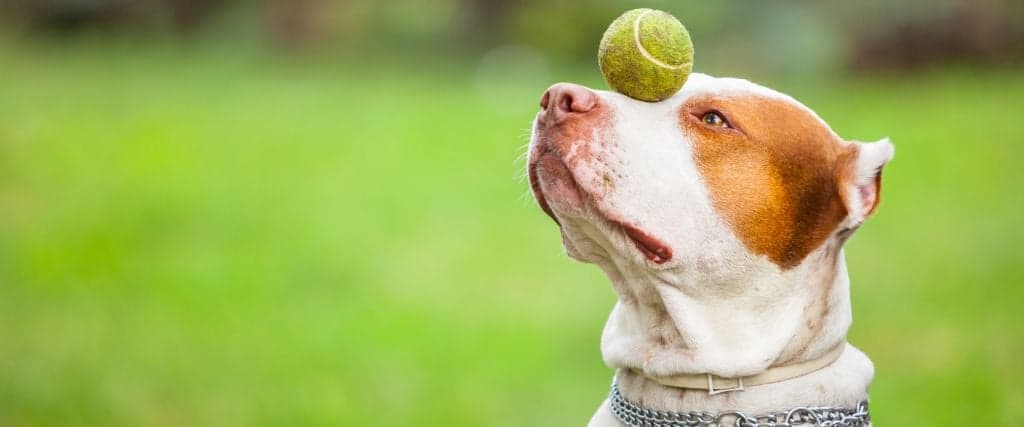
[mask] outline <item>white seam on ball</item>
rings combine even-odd
[[[651,55],[643,46],[640,39],[640,24],[645,15],[654,12],[654,10],[649,10],[642,13],[635,21],[633,31],[634,41],[639,51],[643,57],[660,67],[672,70],[676,70],[684,68],[688,63],[684,63],[677,65],[672,65],[664,62]]]

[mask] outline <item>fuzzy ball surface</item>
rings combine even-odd
[[[673,95],[681,88],[689,76],[693,66],[693,46],[687,30],[676,18],[666,12],[650,9],[635,9],[626,12],[611,23],[601,41],[599,49],[599,66],[606,81],[612,89],[635,99],[652,102],[660,101]]]

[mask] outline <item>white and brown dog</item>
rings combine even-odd
[[[618,94],[560,82],[545,91],[533,128],[528,159],[529,181],[539,206],[558,223],[568,256],[603,268],[619,298],[604,329],[600,345],[605,363],[617,370],[614,381],[621,401],[606,400],[591,420],[592,427],[643,423],[629,414],[642,408],[676,413],[657,415],[682,417],[694,410],[720,415],[734,410],[752,416],[804,407],[855,408],[866,399],[874,368],[867,356],[845,342],[851,319],[848,277],[842,247],[846,240],[875,210],[879,202],[881,170],[894,154],[889,140],[862,144],[841,139],[812,111],[786,95],[743,80],[694,74],[674,97],[658,103],[640,102]]]

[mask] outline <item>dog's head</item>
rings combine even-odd
[[[783,274],[804,264],[815,252],[838,251],[845,239],[878,207],[881,170],[894,152],[888,139],[873,143],[849,142],[839,137],[812,111],[788,96],[743,80],[694,74],[680,91],[670,99],[656,103],[637,101],[618,94],[560,82],[545,91],[534,123],[528,158],[529,181],[539,206],[559,224],[567,253],[577,259],[641,273],[652,273],[669,280],[683,272],[699,274],[713,281],[736,279],[753,274]]]

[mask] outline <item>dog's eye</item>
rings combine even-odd
[[[710,126],[728,128],[732,128],[728,121],[717,111],[709,111],[702,116],[701,119],[702,122]]]

